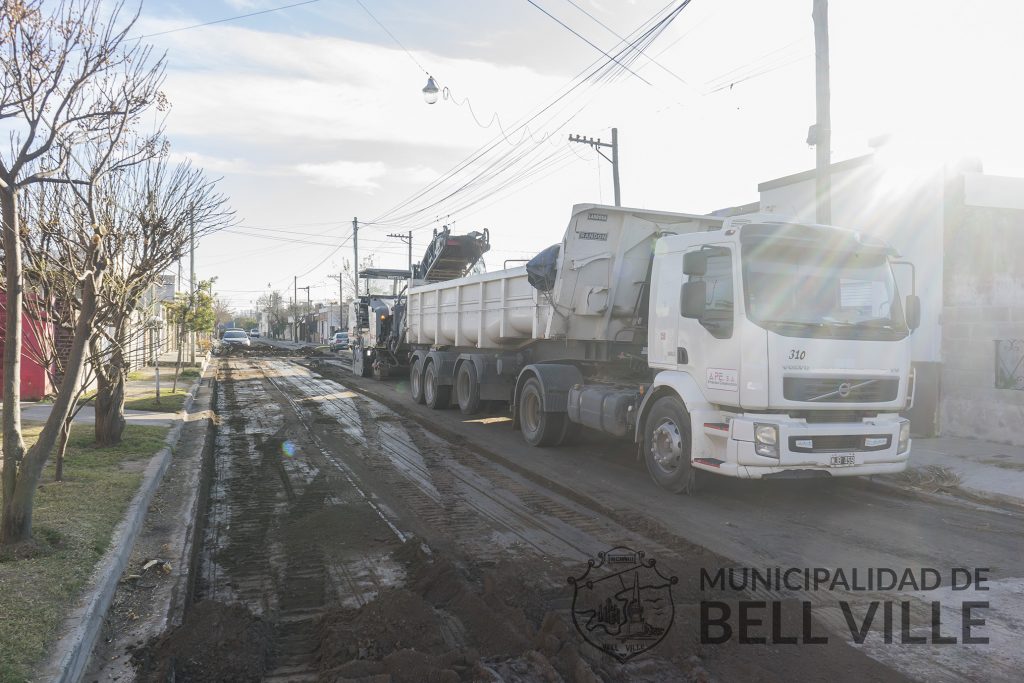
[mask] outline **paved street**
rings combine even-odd
[[[283,627],[270,680],[311,680],[324,670],[315,655],[325,646],[316,624],[351,618],[383,595],[420,585],[423,568],[441,556],[472,578],[501,567],[527,575],[538,598],[536,613],[569,615],[573,596],[564,579],[602,551],[619,544],[644,551],[681,580],[673,596],[678,619],[672,637],[622,669],[579,653],[593,669],[611,677],[653,676],[653,680],[694,675],[695,666],[723,679],[768,671],[776,679],[811,663],[828,679],[854,668],[868,679],[966,680],[984,669],[987,680],[1009,679],[1024,666],[1014,635],[1024,603],[1023,514],[980,504],[918,499],[856,481],[748,482],[724,479],[709,480],[697,496],[675,496],[657,489],[635,461],[631,445],[591,438],[576,446],[554,450],[528,448],[500,413],[467,419],[456,410],[432,411],[407,401],[404,379],[383,383],[354,378],[341,360],[250,356],[221,359],[216,470],[196,598],[239,602],[257,614],[273,614]],[[700,584],[700,572],[729,568],[801,567],[852,570],[933,568],[945,574],[955,567],[988,568],[988,592],[843,590],[793,591],[778,587],[719,593]],[[828,646],[771,647],[691,645],[699,640],[700,601],[741,599],[791,606],[811,602],[815,632],[830,634]],[[962,601],[988,601],[981,632],[991,639],[987,645],[899,644],[903,619],[910,637],[932,637],[931,610],[941,613],[942,635],[960,635]],[[846,600],[860,620],[873,600],[895,600],[896,643],[884,643],[880,616],[862,645],[853,645],[841,603]],[[464,635],[451,641],[464,651],[476,642]],[[333,664],[348,665],[350,653],[334,652]],[[407,548],[424,548],[411,560]],[[454,609],[456,622],[469,619]]]

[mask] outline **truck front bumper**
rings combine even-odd
[[[741,478],[782,478],[856,476],[901,472],[906,469],[910,451],[909,438],[900,452],[900,431],[906,420],[896,415],[888,415],[853,423],[813,423],[779,414],[745,415],[730,418],[727,436],[716,440],[725,452],[722,459],[695,459],[694,467]],[[755,432],[758,426],[774,427],[776,436],[775,455],[764,455],[765,445],[758,453]]]

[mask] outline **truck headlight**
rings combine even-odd
[[[906,453],[909,448],[910,434],[910,421],[903,421],[900,426],[900,429],[898,443],[898,454]]]
[[[754,430],[755,452],[759,455],[775,458],[779,458],[778,441],[778,426],[771,424],[759,424],[755,423]]]

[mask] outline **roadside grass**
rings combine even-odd
[[[162,389],[159,404],[156,399],[155,391],[144,395],[126,400],[124,406],[126,410],[133,410],[176,413],[181,410],[188,392],[185,388],[180,388],[172,394],[168,389]]]
[[[66,457],[63,482],[55,482],[52,460],[46,467],[36,495],[33,513],[34,540],[15,549],[0,547],[0,681],[20,682],[33,679],[33,668],[39,665],[54,643],[63,620],[109,545],[113,530],[120,521],[142,478],[143,464],[164,446],[168,427],[127,425],[121,445],[102,449],[94,446],[92,429],[77,424],[72,430]],[[42,425],[25,423],[23,431],[26,444],[34,443]]]

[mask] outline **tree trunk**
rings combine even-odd
[[[2,422],[3,442],[2,449],[4,466],[0,478],[2,493],[2,513],[0,517],[0,544],[17,542],[31,535],[31,515],[26,519],[16,500],[19,465],[24,455],[25,449],[22,437],[20,409],[20,383],[22,338],[23,280],[17,204],[17,191],[10,183],[0,189],[0,215],[2,219],[6,292],[3,367],[3,405]]]
[[[125,375],[120,369],[112,368],[109,377],[99,376],[95,404],[95,434],[96,444],[101,447],[120,445],[126,423],[124,415],[125,391]]]
[[[127,316],[119,315],[113,321],[115,329],[115,342],[112,347],[108,366],[97,372],[97,391],[94,404],[95,418],[95,442],[100,447],[119,445],[121,442],[126,424],[124,413],[126,372],[123,348]]]
[[[175,368],[174,380],[172,388],[172,395],[176,393],[176,389],[183,358],[182,346],[179,342],[177,352],[177,358]],[[183,326],[178,326],[178,338],[180,339],[181,336],[180,331]]]
[[[11,468],[5,466],[4,473],[5,498],[3,519],[0,523],[0,544],[14,543],[30,539],[32,535],[32,512],[35,493],[45,465],[54,448],[64,422],[72,411],[82,373],[84,368],[86,347],[92,336],[92,327],[96,316],[98,301],[98,289],[103,276],[101,272],[86,278],[82,284],[82,304],[68,357],[66,372],[49,416],[37,440],[25,454],[15,478]],[[13,478],[13,495],[7,496],[8,476]],[[10,420],[5,400],[4,425],[6,429]],[[5,348],[5,373],[8,369],[7,347]],[[15,433],[20,442],[20,423]],[[5,437],[4,450],[6,459],[8,444]],[[6,248],[5,257],[10,258],[11,250]],[[5,390],[9,377],[5,375]],[[94,252],[92,262],[96,261]],[[17,329],[20,334],[20,324]]]

